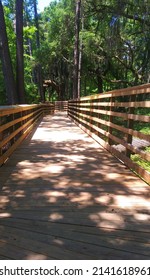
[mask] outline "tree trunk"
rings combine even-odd
[[[80,21],[80,14],[81,4],[81,0],[76,0],[76,6],[75,23],[75,37],[74,54],[74,61],[73,78],[73,99],[75,99],[79,97],[78,94],[78,79],[79,63],[79,37]]]
[[[97,75],[98,89],[98,93],[102,93],[103,91],[103,81],[101,76]]]
[[[29,23],[30,22],[29,15],[28,16],[29,12],[28,10],[28,6],[25,0],[24,2],[24,25],[25,27],[29,27],[30,26]],[[32,43],[30,38],[25,38],[26,42],[24,43],[27,45],[26,54],[28,54],[30,57],[31,60],[32,54]]]
[[[40,44],[39,33],[39,23],[38,19],[37,6],[37,0],[34,0],[34,16],[36,31],[36,42],[37,48],[40,48]]]
[[[0,55],[2,62],[2,67],[4,78],[6,90],[7,100],[8,105],[16,104],[17,103],[17,99],[15,82],[12,64],[10,54],[8,43],[8,39],[7,37],[5,21],[4,16],[3,8],[1,0],[0,1]]]
[[[37,72],[38,81],[38,85],[40,98],[42,102],[45,102],[45,96],[43,86],[43,80],[42,67],[40,63],[39,63],[37,68],[38,74]],[[39,29],[39,23],[38,19],[37,6],[37,0],[34,0],[34,17],[36,29],[36,45],[38,49],[40,48],[40,44]]]
[[[17,60],[16,67],[16,75],[17,93],[20,105],[21,104],[25,103],[25,99],[24,80],[24,60],[23,55],[24,51],[23,46],[23,0],[16,0],[16,62]]]
[[[43,83],[43,77],[41,64],[39,63],[37,67],[37,73],[38,81],[38,85],[40,96],[41,102],[45,102],[45,97]]]
[[[83,44],[83,40],[81,35],[81,39],[79,45],[79,60],[78,75],[78,96],[76,97],[80,98],[81,92],[81,75],[82,59]],[[82,27],[81,28],[83,33],[84,27],[84,19],[83,8],[83,4],[81,7],[81,23]]]

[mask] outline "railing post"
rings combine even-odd
[[[110,113],[109,118],[109,122],[112,123],[113,123],[113,118],[114,118],[111,114],[111,113],[113,110],[112,111],[113,106],[111,104],[110,106],[110,110],[109,111]],[[108,132],[111,136],[112,135],[113,129],[111,126],[111,123],[108,128]],[[110,138],[108,138],[108,143],[109,145],[113,145],[113,140]],[[115,98],[111,96],[110,99],[110,103],[112,104],[114,102]]]
[[[11,147],[15,142],[15,137],[13,137],[10,142],[11,142]],[[15,125],[12,126],[12,131],[10,131],[10,134],[14,132],[15,130]],[[12,121],[16,120],[15,119],[15,114],[13,112],[12,117]],[[18,114],[19,114],[19,113],[18,112]]]
[[[78,104],[78,99],[76,99],[76,106],[75,104],[76,110],[75,108],[76,112],[75,113],[78,121],[79,123],[79,117]]]
[[[127,128],[129,129],[133,129],[134,124],[134,120],[129,118],[127,122]],[[133,136],[131,134],[127,134],[126,139],[126,140],[128,144],[132,144],[132,142]],[[134,109],[136,108],[132,107],[129,107],[128,114],[134,114]],[[130,98],[131,99],[128,101],[133,102],[136,100],[136,95],[131,95]],[[130,150],[126,148],[126,155],[129,159],[130,158],[131,152]]]
[[[0,141],[4,140],[3,139],[3,132],[0,132]],[[0,147],[0,156],[2,156],[2,147]],[[0,117],[0,127],[2,123],[2,117]]]
[[[93,108],[92,103],[93,103],[91,99],[90,102],[90,112],[86,112],[86,114],[90,116],[89,123],[89,128],[92,134],[93,130],[92,126],[93,124],[92,118],[93,116]],[[87,101],[86,100],[86,102],[87,102]],[[88,109],[88,106],[87,107]]]

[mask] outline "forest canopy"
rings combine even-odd
[[[36,103],[47,100],[66,100],[77,97],[125,87],[137,85],[150,82],[150,2],[147,0],[79,0],[66,0],[52,1],[49,6],[45,8],[43,12],[39,13],[37,7],[38,1],[34,0],[2,0],[0,4],[0,99],[0,105],[8,104],[25,103]]]

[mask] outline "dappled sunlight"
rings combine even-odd
[[[8,161],[8,168],[13,170],[3,186],[0,196],[1,205],[0,208],[0,236],[3,241],[4,252],[12,252],[11,259],[16,258],[30,260],[63,259],[116,259],[149,258],[150,254],[147,251],[146,246],[148,242],[149,220],[150,215],[149,187],[125,167],[110,154],[102,149],[100,145],[86,135],[65,116],[58,113],[58,115],[44,117],[31,139],[16,152],[16,161]],[[136,241],[136,246],[131,244]],[[6,169],[5,174],[7,174],[7,164]]]
[[[117,207],[124,208],[128,208],[132,209],[139,208],[150,209],[150,200],[147,199],[147,197],[137,196],[130,194],[132,195],[128,196],[116,195],[114,199],[114,202]]]
[[[63,197],[67,195],[63,192],[59,191],[45,191],[44,190],[43,195],[50,196],[59,197]]]
[[[49,258],[46,256],[41,254],[31,253],[25,257],[24,260],[46,260]]]
[[[8,218],[12,216],[11,215],[10,213],[0,213],[0,219],[4,218]]]
[[[6,195],[0,195],[0,208],[2,208],[10,202],[10,200],[8,196]]]
[[[143,222],[150,222],[150,215],[144,214],[134,213],[133,216],[135,220]]]
[[[12,191],[12,195],[14,195],[14,196],[19,198],[20,196],[20,198],[23,197],[21,198],[26,197],[26,194],[24,190],[18,190],[13,192]]]
[[[60,213],[54,213],[50,215],[49,214],[49,218],[53,220],[53,221],[58,220],[64,219],[63,218],[63,214],[62,216]]]
[[[66,142],[73,139],[76,140],[78,140],[79,136],[77,133],[72,131],[73,130],[67,131],[62,132],[64,133],[60,133],[60,130],[56,131],[44,130],[46,129],[42,128],[39,127],[32,138],[32,140],[40,140],[44,142],[54,141],[53,142],[55,143],[59,143]],[[84,137],[81,133],[81,137],[83,141],[84,139]]]
[[[62,240],[56,239],[52,242],[57,245],[63,246],[64,242]]]
[[[115,228],[123,228],[125,227],[125,223],[124,219],[121,214],[112,213],[100,212],[102,213],[90,214],[89,217],[90,219],[95,222],[98,227],[104,227],[108,228],[106,227]]]
[[[110,205],[112,200],[111,197],[112,196],[109,196],[109,194],[104,195],[106,194],[102,194],[98,197],[95,197],[94,201],[95,199],[95,202],[105,205],[108,204],[106,205]]]
[[[84,156],[80,155],[70,155],[67,157],[70,161],[71,162],[84,162],[85,158]]]
[[[109,174],[105,174],[106,179],[115,180],[113,179],[117,180],[121,180],[123,178],[119,175],[121,174],[115,173],[107,173]]]
[[[57,197],[49,197],[48,199],[47,197],[47,202],[53,204],[57,203],[58,199]]]
[[[73,194],[75,193],[70,193],[69,196],[70,201],[73,202],[79,202],[77,203],[87,202],[88,204],[88,200],[90,204],[92,201],[92,194],[91,194],[88,192],[79,192],[79,194],[77,195]]]
[[[41,172],[45,172],[43,173],[47,172],[46,173],[48,172],[53,173],[57,173],[57,174],[61,173],[64,169],[64,166],[60,165],[49,165],[47,166],[43,168],[42,168]]]

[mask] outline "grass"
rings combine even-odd
[[[131,154],[131,159],[136,163],[142,167],[149,172],[150,172],[150,162],[143,159],[142,159],[140,155],[136,154],[132,155]],[[150,153],[150,147],[146,147],[144,151],[148,153]]]
[[[134,125],[134,129],[141,132],[142,133],[149,135],[150,133],[150,125],[149,123],[139,122],[135,122]],[[148,108],[139,108],[138,110],[137,108],[136,114],[148,116],[150,116],[150,109]]]
[[[150,135],[150,125],[146,126],[142,128],[139,130],[140,132],[145,134]]]
[[[150,124],[148,123],[142,123],[138,122],[140,123],[135,123],[134,125],[134,129],[138,131],[147,135],[150,135]]]
[[[145,150],[145,151],[150,153],[150,147],[146,147]]]

